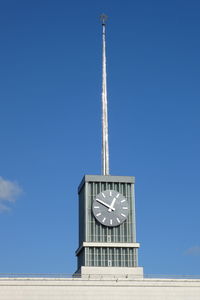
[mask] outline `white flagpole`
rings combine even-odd
[[[106,14],[101,16],[102,26],[102,76],[102,174],[105,175],[109,175],[109,154],[108,133],[108,116],[107,97],[107,84],[106,63],[106,45],[105,32],[105,28],[106,24],[105,23],[107,18]]]

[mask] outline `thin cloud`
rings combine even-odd
[[[200,246],[194,246],[190,248],[185,251],[186,256],[187,255],[194,256],[200,256]]]
[[[18,184],[17,182],[7,180],[0,176],[0,212],[6,211],[10,209],[9,206],[10,203],[14,203],[15,202],[17,197],[22,193],[22,189],[21,188]]]

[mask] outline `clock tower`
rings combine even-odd
[[[134,190],[135,178],[130,176],[113,176],[109,174],[109,158],[108,135],[107,91],[106,72],[106,43],[105,39],[106,15],[101,15],[102,27],[102,42],[103,46],[102,67],[102,175],[85,175],[82,180],[78,188],[79,200],[79,246],[76,252],[78,263],[76,274],[82,277],[86,276],[95,277],[143,277],[143,268],[138,267],[138,249],[140,245],[136,241],[135,195]]]

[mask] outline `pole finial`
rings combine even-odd
[[[108,16],[104,14],[103,13],[100,17],[100,19],[102,23],[102,25],[106,25],[105,24],[108,18]]]

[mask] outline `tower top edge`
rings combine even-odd
[[[121,183],[129,183],[134,184],[135,182],[135,177],[133,176],[122,176],[104,175],[84,175],[78,188],[78,191],[80,191],[83,186],[86,182],[104,182]]]

